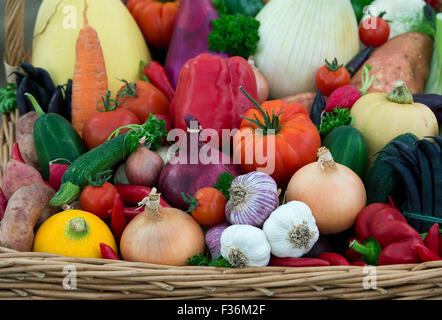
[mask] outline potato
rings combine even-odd
[[[49,201],[55,193],[53,189],[46,185],[37,183],[22,187],[16,191],[9,201],[3,218],[0,223],[0,245],[9,248],[19,251],[32,251],[32,247],[34,238],[34,231],[36,226],[55,212],[55,208],[49,206]]]
[[[22,156],[26,163],[37,169],[39,168],[39,164],[37,154],[35,149],[33,133],[34,124],[38,117],[38,114],[35,112],[29,112],[18,119],[16,126],[16,140],[19,146],[20,151]]]
[[[43,179],[38,171],[34,168],[28,165],[18,161],[12,159],[8,161],[8,162],[5,168],[4,175],[1,180],[1,187],[8,201],[16,191],[22,187],[35,183],[45,184]]]
[[[306,93],[302,93],[286,97],[279,99],[287,103],[297,103],[302,105],[306,107],[307,111],[310,113],[316,94],[315,92],[304,92]]]
[[[393,83],[398,80],[404,81],[412,94],[422,93],[424,88],[425,83],[429,75],[429,69],[433,51],[433,47],[432,40],[426,35],[416,32],[410,32],[396,36],[375,50],[365,64],[372,67],[370,74],[375,75],[375,79],[368,92],[380,92],[389,93],[393,88]],[[350,84],[357,88],[361,88],[361,82],[362,68],[352,78]]]

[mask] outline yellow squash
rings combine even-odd
[[[105,59],[106,68],[110,90],[115,95],[123,83],[118,79],[124,79],[130,82],[134,82],[141,79],[140,61],[150,61],[151,57],[148,48],[141,32],[135,21],[121,0],[88,0],[88,23],[97,31]],[[75,50],[78,34],[83,25],[83,18],[84,0],[44,0],[40,6],[35,25],[32,52],[32,63],[36,66],[44,68],[48,71],[56,84],[63,84],[73,77],[75,61]]]
[[[67,210],[54,215],[45,221],[38,230],[34,238],[33,251],[38,252],[52,253],[62,255],[74,257],[95,258],[101,258],[100,243],[104,243],[111,247],[117,253],[117,248],[115,240],[112,233],[104,221],[95,215],[91,213],[79,210]]]
[[[438,136],[438,122],[433,112],[426,105],[414,102],[411,94],[403,81],[396,81],[394,89],[389,94],[381,93],[372,93],[362,96],[353,106],[351,110],[351,115],[354,122],[353,126],[362,133],[367,144],[369,155],[372,163],[376,157],[372,156],[380,150],[390,141],[400,135],[406,133],[412,133],[421,139],[427,136]]]

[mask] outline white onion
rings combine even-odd
[[[272,0],[260,11],[256,18],[261,23],[259,30],[260,38],[257,51],[254,57],[256,65],[266,78],[269,84],[270,98],[275,99],[303,92],[316,91],[315,76],[318,69],[325,64],[325,59],[331,61],[336,57],[341,64],[347,64],[359,51],[359,39],[357,22],[350,0]]]

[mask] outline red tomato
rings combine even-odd
[[[224,195],[218,190],[214,188],[210,187],[206,187],[197,191],[194,198],[189,199],[190,205],[191,215],[197,222],[203,226],[211,227],[217,225],[221,223],[225,220],[225,208],[227,201]],[[194,206],[198,206],[195,209]]]
[[[117,110],[96,113],[88,119],[83,128],[83,139],[87,148],[90,149],[94,148],[105,142],[112,133],[118,128],[132,124],[141,124],[141,123],[137,116],[131,111],[123,109],[115,109]],[[122,134],[128,130],[122,130]]]
[[[137,116],[141,123],[145,123],[149,117],[150,113],[155,114],[168,116],[169,112],[169,101],[165,95],[160,90],[150,83],[143,81],[137,81],[135,84],[135,90],[130,88],[128,93],[123,93],[127,87],[125,84],[119,91],[118,96],[121,97],[119,108],[130,110]]]
[[[111,212],[107,212],[112,209],[117,192],[116,188],[108,182],[104,182],[102,186],[95,187],[91,185],[86,186],[81,193],[80,198],[80,203],[83,210],[92,213],[96,215],[100,218],[104,220],[110,218]]]
[[[342,65],[339,65],[336,58],[331,64],[326,60],[326,64],[319,69],[316,75],[316,85],[323,95],[328,96],[335,90],[340,87],[349,84],[351,79],[350,75],[346,68]]]
[[[362,43],[367,46],[378,47],[383,44],[388,40],[390,33],[390,28],[388,22],[380,17],[370,17],[361,22],[359,29],[359,36]]]

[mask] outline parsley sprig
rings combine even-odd
[[[333,112],[328,112],[323,115],[321,124],[318,127],[319,133],[324,136],[328,135],[332,131],[336,128],[345,125],[350,125],[352,120],[349,109],[345,108],[337,107],[333,109]]]
[[[7,113],[12,110],[15,110],[17,107],[16,92],[16,88],[14,83],[8,83],[5,87],[1,88],[0,89],[0,112],[3,113]]]

